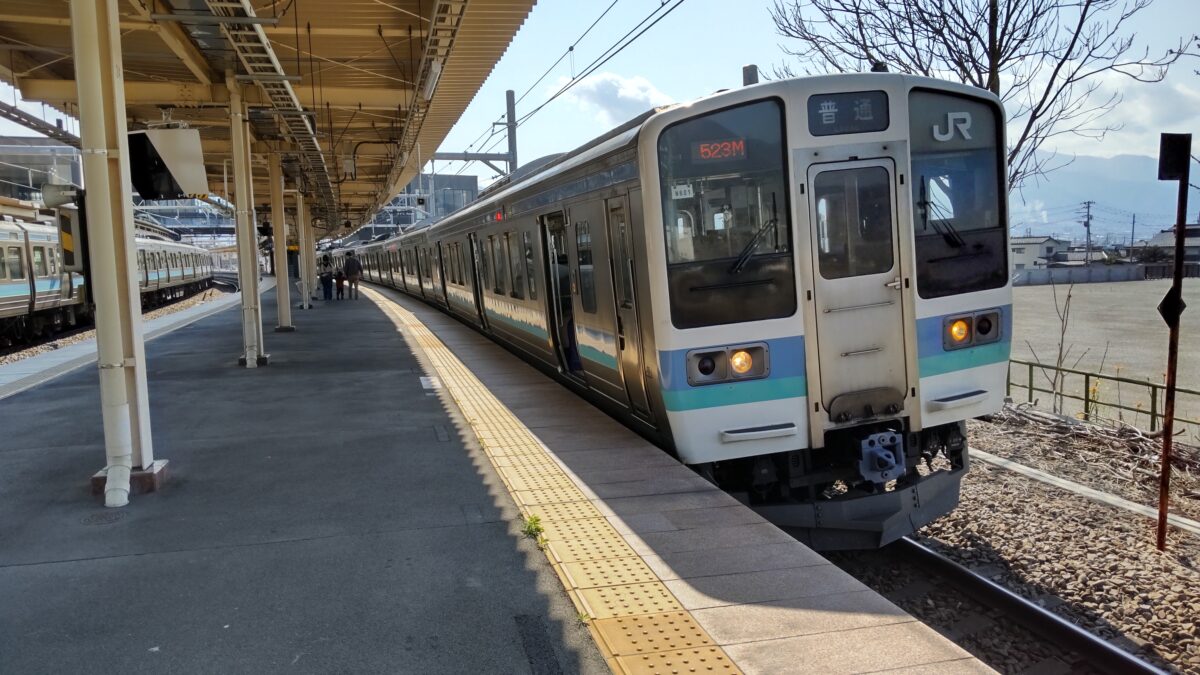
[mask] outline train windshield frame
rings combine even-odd
[[[673,326],[681,329],[789,317],[797,310],[784,102],[774,96],[709,112],[668,125],[659,135],[657,145],[670,304]]]
[[[1008,283],[1007,221],[1003,159],[1002,115],[993,105],[981,99],[940,91],[914,89],[909,95],[914,239],[917,263],[917,290],[921,298],[929,299],[1000,288]]]

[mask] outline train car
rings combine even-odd
[[[651,111],[520,179],[491,189],[473,204],[427,229],[358,248],[369,281],[389,285],[441,307],[551,374],[816,549],[871,548],[891,542],[955,508],[968,461],[965,420],[997,411],[1002,406],[1011,332],[1003,108],[991,93],[962,85],[898,74],[875,73],[804,78],[755,85]]]
[[[0,344],[13,344],[36,337],[49,335],[91,318],[92,309],[86,304],[84,275],[63,270],[58,226],[47,223],[0,219]],[[137,248],[137,271],[143,307],[155,306],[211,286],[213,267],[211,256],[205,249],[180,243],[139,236],[134,238]]]
[[[30,329],[36,334],[53,331],[74,325],[84,314],[79,289],[83,281],[82,275],[63,271],[58,228],[52,224],[40,222],[27,222],[6,218],[0,221],[0,340],[14,339]]]

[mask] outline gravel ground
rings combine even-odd
[[[1179,672],[1200,674],[1200,637],[1196,620],[1200,615],[1200,539],[1175,530],[1166,554],[1154,550],[1153,521],[1126,511],[1104,506],[1002,469],[975,462],[963,483],[962,502],[956,511],[923,529],[918,540],[1094,633],[1141,654],[1146,660]],[[1035,643],[1033,653],[1006,662],[984,652],[978,655],[1003,672],[1020,672],[1047,657]],[[1006,632],[995,632],[1002,656],[1026,653],[1026,645],[1006,638]]]
[[[52,341],[21,349],[0,355],[0,365],[11,363],[43,353],[95,338],[95,329],[89,328],[65,334]],[[223,297],[228,291],[214,287],[174,303],[143,313],[143,320],[146,321],[171,314]]]
[[[1161,439],[1144,439],[1132,428],[1112,426],[1107,423],[1083,424],[1074,420],[1063,420],[1057,423],[1044,423],[1045,413],[1035,413],[1036,418],[1020,414],[1022,406],[1010,407],[987,421],[969,421],[969,437],[973,446],[1046,472],[1148,506],[1157,508]],[[1200,449],[1177,442],[1171,480],[1170,507],[1171,513],[1200,520]]]

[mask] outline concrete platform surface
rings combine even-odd
[[[525,514],[538,516],[547,528],[547,551],[574,600],[590,615],[590,626],[618,670],[635,672],[849,673],[856,672],[992,672],[967,652],[919,622],[605,414],[458,321],[393,289],[372,290],[386,309],[420,353],[428,376],[440,378],[446,396],[456,403]]]
[[[328,303],[293,313],[298,332],[273,334],[275,310],[269,293],[263,302],[270,366],[249,371],[235,365],[241,342],[238,310],[226,309],[146,344],[156,457],[170,459],[171,476],[163,492],[137,497],[125,509],[106,509],[88,493],[88,477],[104,463],[96,370],[84,367],[3,400],[0,413],[0,673],[123,672],[241,672],[536,673],[606,672],[608,668],[540,549],[518,533],[517,508],[495,472],[448,409],[422,385],[422,372],[396,326],[369,300]]]

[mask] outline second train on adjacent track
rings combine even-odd
[[[368,279],[422,298],[479,329],[598,405],[804,541],[821,549],[877,547],[906,534],[955,508],[968,460],[965,420],[994,412],[1002,406],[1011,332],[1003,110],[995,96],[976,88],[899,74],[861,74],[803,78],[751,86],[652,111],[526,175],[493,188],[472,204],[428,228],[358,248]]]

